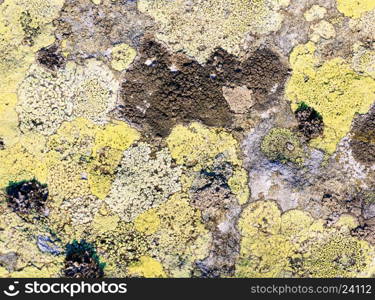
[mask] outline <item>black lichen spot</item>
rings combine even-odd
[[[298,127],[299,131],[303,134],[307,141],[311,139],[315,138],[323,134],[324,129],[324,125],[322,116],[313,108],[304,103],[305,102],[300,102],[298,107],[295,112],[295,116],[298,122]]]
[[[10,182],[6,189],[6,195],[7,199],[8,207],[18,214],[23,217],[36,214],[40,216],[48,214],[45,206],[48,196],[48,189],[46,184],[39,183],[35,178],[31,180],[25,180],[18,182]]]
[[[104,275],[104,271],[105,263],[101,263],[95,249],[93,245],[89,243],[84,240],[78,241],[74,240],[71,244],[66,244],[66,250],[65,267],[63,271],[65,277],[74,278],[102,278]]]
[[[34,44],[34,40],[41,32],[41,30],[39,26],[33,26],[32,21],[33,23],[33,20],[29,11],[23,11],[21,14],[20,19],[19,19],[22,29],[24,32],[23,44],[27,45],[28,46],[33,46]]]
[[[367,165],[371,165],[375,163],[375,105],[368,113],[363,115],[359,115],[353,122],[352,131],[353,135],[350,143],[352,150],[353,155],[356,160],[362,163]]]
[[[168,135],[172,127],[179,123],[188,123],[192,121],[199,121],[209,126],[214,126],[232,128],[233,115],[223,95],[222,90],[223,86],[244,85],[253,91],[254,99],[259,103],[265,102],[271,90],[276,86],[283,87],[288,72],[277,56],[267,49],[259,50],[251,54],[249,58],[242,62],[237,60],[234,56],[221,49],[216,50],[204,66],[183,54],[171,54],[161,45],[151,40],[145,40],[139,50],[140,57],[125,74],[121,92],[122,104],[116,112],[116,116],[129,121],[156,136],[164,136]]]
[[[58,69],[63,67],[65,64],[65,60],[64,58],[58,50],[57,46],[53,45],[53,46],[42,48],[38,51],[37,57],[37,61],[42,65],[48,68],[49,69],[54,71]]]
[[[4,150],[5,148],[5,144],[2,138],[0,138],[0,150]]]

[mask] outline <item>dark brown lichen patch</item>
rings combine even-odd
[[[234,266],[239,253],[239,249],[240,235],[236,227],[236,223],[241,209],[236,198],[229,188],[228,181],[233,172],[230,164],[225,162],[221,162],[209,170],[202,170],[193,183],[190,192],[191,206],[198,208],[201,212],[203,221],[206,226],[212,233],[212,243],[210,249],[209,256],[202,260],[197,262],[194,275],[200,277],[213,277],[230,276],[234,274]]]
[[[63,273],[65,277],[74,278],[102,278],[104,275],[104,271],[103,271],[105,264],[100,262],[95,249],[92,244],[85,242],[87,241],[82,240],[81,242],[74,241],[66,246],[66,250],[65,267]]]
[[[6,190],[6,195],[7,199],[8,207],[18,214],[23,217],[27,217],[30,215],[37,215],[41,216],[47,214],[47,210],[45,206],[48,196],[48,190],[47,185],[39,183],[36,179],[33,179],[28,181],[26,180],[18,182],[10,182]]]
[[[5,144],[3,139],[1,137],[0,140],[0,150],[4,150],[5,148]]]
[[[223,95],[223,87],[243,86],[250,90],[253,96],[251,100],[257,103],[264,103],[271,93],[283,87],[287,74],[287,70],[276,55],[267,49],[258,50],[253,53],[243,63],[220,48],[213,54],[205,66],[201,65],[196,61],[182,54],[171,54],[161,45],[151,40],[145,40],[139,51],[141,56],[125,74],[121,92],[122,103],[121,110],[116,112],[116,116],[120,116],[156,136],[166,136],[172,127],[179,123],[188,123],[192,121],[200,121],[206,125],[231,128],[234,116],[228,104]]]
[[[324,129],[324,125],[322,116],[313,108],[308,106],[302,101],[295,112],[295,116],[298,122],[298,129],[303,135],[307,141],[311,139],[315,138],[323,134]]]
[[[44,66],[49,69],[54,71],[58,69],[63,67],[65,64],[65,59],[62,55],[58,50],[57,46],[53,45],[52,46],[43,48],[38,51],[37,55],[37,59],[38,63]]]
[[[352,127],[352,131],[353,135],[350,143],[354,158],[358,161],[362,163],[367,165],[371,165],[375,163],[375,107],[373,107],[367,114],[361,115],[355,119]]]

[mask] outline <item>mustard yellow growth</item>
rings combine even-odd
[[[234,175],[229,179],[228,183],[234,194],[236,194],[240,204],[245,203],[249,197],[250,193],[248,186],[247,175],[246,171],[242,168],[242,162],[237,153],[239,149],[238,143],[235,138],[224,130],[219,128],[209,128],[197,123],[193,123],[189,126],[177,125],[172,131],[167,140],[167,144],[172,156],[178,164],[190,167],[195,171],[199,171],[211,165],[214,161],[216,156],[220,154],[224,155],[226,161],[230,162],[234,168]],[[186,183],[191,182],[191,178],[185,178]]]
[[[155,233],[159,228],[160,226],[160,219],[155,209],[150,209],[138,216],[134,221],[135,226],[136,230],[145,234],[148,235]]]
[[[337,144],[348,132],[353,118],[356,113],[366,113],[375,99],[375,82],[372,78],[359,75],[351,69],[349,65],[341,58],[336,58],[319,65],[319,59],[314,55],[315,51],[315,45],[310,42],[308,44],[296,46],[290,57],[290,61],[293,71],[292,76],[287,84],[286,95],[292,102],[292,109],[295,110],[299,102],[304,102],[319,112],[323,117],[324,124],[325,124],[323,137],[319,137],[311,141],[311,145],[324,150],[330,154],[334,152]]]
[[[372,0],[337,0],[337,6],[338,10],[346,16],[354,18],[359,18],[363,13],[374,9],[375,7],[375,2]]]
[[[78,118],[71,122],[64,122],[55,134],[51,136],[48,141],[48,148],[54,151],[50,156],[57,156],[60,160],[64,161],[68,160],[74,162],[78,173],[72,173],[77,175],[77,180],[86,186],[89,186],[92,194],[102,199],[108,194],[113,180],[115,171],[124,151],[135,141],[139,138],[139,133],[123,122],[119,121],[115,121],[104,126],[100,126],[87,119],[82,118]]]
[[[371,258],[374,252],[373,246],[364,241],[358,240],[350,235],[350,230],[355,224],[345,216],[335,227],[326,227],[323,220],[314,220],[308,213],[298,210],[292,210],[282,213],[274,201],[256,201],[245,208],[239,220],[239,228],[242,238],[241,243],[240,256],[236,266],[236,277],[289,277],[293,276],[302,277],[360,277],[373,271],[374,265]]]
[[[34,59],[34,53],[41,48],[52,44],[54,40],[52,20],[56,18],[65,0],[5,0],[0,7],[0,93],[15,93],[17,86],[22,79],[27,69]]]
[[[139,133],[123,122],[116,121],[112,124],[108,124],[103,128],[97,130],[95,134],[95,142],[93,149],[92,160],[89,165],[89,185],[90,183],[92,194],[103,200],[110,190],[116,168],[122,157],[124,151],[140,137]]]
[[[153,249],[153,252],[162,263],[166,272],[172,277],[189,277],[196,260],[205,258],[208,254],[209,246],[211,240],[209,232],[201,221],[201,215],[199,211],[191,207],[187,195],[183,194],[174,194],[169,200],[163,203],[155,209],[156,214],[160,220],[160,224],[157,231],[150,236],[150,240],[158,240],[158,246]]]
[[[122,71],[128,68],[128,67],[133,61],[137,54],[135,49],[126,44],[120,44],[113,47],[111,57],[112,57],[111,64],[112,68],[118,71]]]
[[[48,175],[48,168],[44,160],[45,157],[43,153],[33,153],[29,146],[30,146],[27,142],[23,143],[25,141],[20,141],[10,147],[8,147],[4,150],[0,151],[0,159],[1,163],[0,168],[0,189],[4,188],[8,185],[9,181],[18,181],[26,179],[31,179],[35,177],[38,181],[45,183]],[[44,144],[43,138],[41,138],[37,141],[42,145]],[[34,136],[34,138],[38,138],[38,136]]]
[[[120,220],[120,219],[117,215],[111,216],[103,216],[99,214],[96,214],[93,220],[93,228],[96,232],[103,233],[103,232],[115,230],[116,226],[117,227]]]
[[[14,144],[17,140],[19,134],[18,125],[18,117],[15,108],[17,101],[17,97],[16,93],[0,93],[0,136],[5,144],[5,145],[10,146]]]
[[[190,1],[178,0],[174,1],[164,0],[148,1],[150,0],[142,0],[138,2],[138,7],[141,12],[148,14],[154,18],[160,27],[157,38],[169,44],[175,51],[184,50],[190,55],[195,57],[199,62],[204,62],[215,48],[220,47],[235,55],[239,54],[241,42],[247,32],[259,34],[265,34],[274,31],[278,29],[283,19],[282,15],[278,12],[281,7],[289,4],[289,0],[230,0],[226,1],[216,0],[208,0]]]
[[[132,276],[136,277],[155,278],[163,278],[167,277],[160,262],[151,257],[147,256],[142,256],[139,261],[139,262],[132,264],[134,265],[129,266],[128,271],[131,277]]]

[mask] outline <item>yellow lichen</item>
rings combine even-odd
[[[58,14],[64,3],[64,0],[5,0],[0,7],[0,93],[15,93],[17,86],[24,76],[27,69],[34,60],[34,53],[41,48],[52,44],[54,40],[52,21],[57,18]]]
[[[323,149],[328,153],[332,153],[336,150],[336,145],[348,132],[353,118],[356,113],[366,113],[375,99],[375,81],[369,77],[360,76],[354,72],[346,62],[340,58],[336,58],[319,65],[319,59],[314,55],[315,49],[315,45],[309,42],[305,45],[299,45],[293,51],[290,58],[290,62],[293,69],[293,73],[288,83],[286,90],[286,95],[292,102],[292,107],[294,111],[297,107],[299,102],[303,102],[312,107],[322,115],[325,126],[323,137],[319,137],[311,141],[311,145]]]
[[[112,216],[103,216],[99,214],[96,214],[93,220],[93,225],[92,225],[94,230],[99,233],[99,234],[104,232],[109,231],[115,230],[120,220],[121,219],[117,216],[116,215]]]
[[[3,140],[4,144],[7,146],[12,146],[17,140],[19,134],[18,125],[18,117],[15,108],[17,101],[17,95],[14,93],[0,93],[0,136]]]
[[[224,155],[225,160],[233,165],[234,173],[229,179],[228,183],[233,192],[238,198],[240,204],[245,203],[249,197],[250,193],[247,181],[248,178],[247,173],[242,166],[242,162],[237,153],[239,146],[235,138],[224,130],[219,128],[210,128],[197,123],[192,123],[190,126],[176,125],[167,139],[167,144],[172,156],[178,164],[188,167],[192,167],[193,171],[199,171],[212,165],[218,155]],[[188,188],[192,182],[192,177],[186,176],[182,179],[184,187]]]
[[[372,0],[337,0],[337,6],[338,10],[346,16],[352,17],[355,18],[359,18],[363,13],[374,9],[375,7],[375,2]]]
[[[126,44],[120,44],[113,47],[111,57],[112,55],[111,66],[112,68],[118,71],[122,71],[128,68],[128,67],[133,61],[136,56],[136,50]]]
[[[175,194],[167,201],[157,207],[155,211],[160,220],[160,224],[157,231],[149,237],[152,240],[158,240],[158,246],[152,251],[157,254],[157,258],[161,261],[167,273],[172,277],[189,277],[195,261],[199,259],[202,259],[208,255],[211,234],[207,230],[201,220],[200,212],[189,205],[189,200],[187,196],[183,194]]]
[[[204,166],[210,164],[215,156],[222,153],[226,156],[227,160],[234,164],[240,164],[236,151],[237,142],[233,136],[221,129],[215,128],[208,128],[198,123],[192,123],[189,127],[177,125],[172,131],[167,140],[168,147],[170,150],[172,156],[178,164],[190,166],[195,166],[194,169],[199,170]]]
[[[228,183],[229,186],[232,192],[236,195],[240,205],[246,203],[250,196],[250,192],[248,186],[248,175],[245,169],[236,169],[233,176],[229,178]]]
[[[0,188],[5,188],[10,181],[18,181],[26,179],[30,179],[35,178],[39,181],[45,183],[47,179],[48,173],[48,168],[44,161],[44,155],[41,153],[37,154],[31,153],[20,141],[18,143],[4,150],[0,151],[0,159],[1,163],[0,170]],[[41,144],[44,143],[40,140]]]
[[[158,229],[160,225],[160,219],[155,210],[156,209],[150,209],[138,216],[134,221],[134,223],[136,230],[145,234],[148,235],[155,233]]]
[[[130,266],[129,265],[128,271],[131,276],[139,277],[152,278],[162,278],[166,277],[166,275],[160,262],[151,257],[147,256],[142,256],[139,261],[140,262],[135,263]]]
[[[271,201],[258,201],[245,208],[239,221],[239,229],[242,236],[240,254],[236,267],[236,277],[288,277],[292,276],[303,277],[360,277],[364,274],[368,274],[375,268],[371,258],[374,252],[374,248],[366,242],[352,237],[348,228],[355,225],[352,219],[347,216],[342,216],[341,226],[329,227],[325,226],[324,220],[315,220],[306,212],[294,209],[282,214],[275,203]]]

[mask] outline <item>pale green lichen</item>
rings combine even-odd
[[[61,69],[53,73],[36,64],[32,65],[18,89],[18,95],[19,101],[16,109],[19,116],[21,130],[25,132],[32,130],[48,135],[54,133],[63,121],[72,120],[77,117],[83,117],[91,120],[99,124],[102,124],[108,121],[107,113],[114,108],[117,92],[119,85],[109,69],[102,63],[92,59],[87,61],[85,65],[81,66],[71,62],[66,65],[65,69]]]
[[[283,19],[282,14],[278,12],[281,7],[289,5],[289,1],[281,0],[232,0],[228,1],[214,0],[187,1],[181,0],[174,1],[162,0],[142,0],[138,2],[138,7],[141,12],[151,15],[160,26],[157,36],[157,38],[167,43],[172,47],[174,51],[185,50],[189,55],[194,56],[199,62],[204,62],[215,48],[221,47],[233,54],[239,54],[241,41],[244,39],[246,33],[250,32],[256,34],[266,34],[278,29]]]
[[[304,14],[306,21],[310,22],[318,20],[323,18],[327,12],[327,9],[324,7],[317,5],[312,5]]]
[[[261,149],[263,153],[267,156],[267,158],[273,161],[279,161],[285,163],[289,161],[299,164],[303,162],[305,155],[303,149],[299,140],[297,136],[293,132],[288,129],[284,128],[273,128],[264,138],[261,144]]]
[[[165,201],[171,195],[179,191],[181,187],[179,180],[181,173],[181,167],[172,167],[172,159],[167,149],[163,149],[153,154],[150,146],[145,143],[141,143],[137,146],[124,151],[123,158],[117,171],[117,175],[112,185],[111,191],[105,201],[112,211],[120,215],[123,220],[130,221],[146,210],[156,206]]]
[[[334,153],[337,143],[348,133],[353,118],[356,113],[366,113],[375,99],[375,82],[372,78],[358,75],[350,67],[342,58],[335,58],[323,63],[315,55],[315,45],[310,42],[306,44],[297,46],[293,51],[290,57],[290,61],[293,71],[292,76],[287,84],[286,95],[292,102],[292,109],[295,110],[299,102],[303,102],[312,107],[322,115],[324,122],[324,132],[323,136],[312,140],[311,145],[322,149],[329,153]]]

